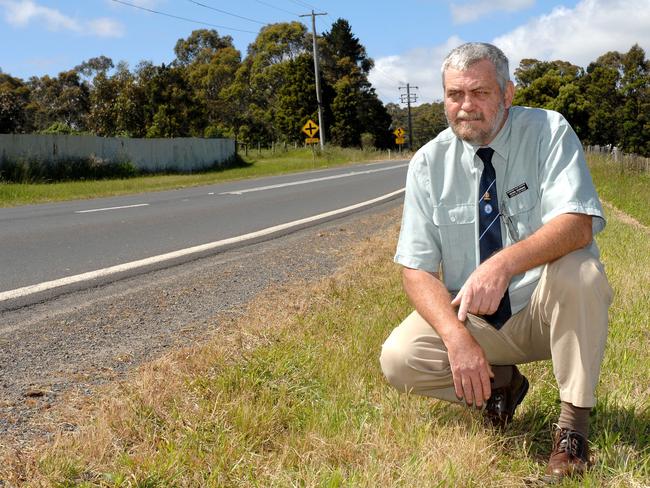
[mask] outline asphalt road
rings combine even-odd
[[[23,305],[43,295],[26,291],[17,302],[11,293],[55,280],[90,273],[128,263],[247,234],[371,200],[403,188],[407,166],[407,161],[386,161],[296,174],[233,182],[181,190],[139,194],[129,196],[0,209],[0,309],[8,307],[7,303]],[[62,291],[66,287],[56,287],[49,295]],[[83,288],[86,279],[76,285]],[[116,273],[111,279],[120,278]],[[165,260],[157,267],[165,266]]]

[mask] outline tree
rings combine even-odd
[[[177,57],[175,62],[185,70],[189,84],[192,90],[192,98],[197,108],[196,113],[197,118],[192,125],[212,133],[228,133],[235,116],[236,105],[226,93],[226,89],[234,82],[235,75],[241,64],[241,53],[235,49],[230,36],[220,37],[216,30],[200,30],[193,32],[187,40],[180,39],[176,44],[175,50]]]
[[[181,65],[188,65],[194,63],[209,64],[215,54],[221,50],[233,47],[233,40],[231,36],[225,36],[221,37],[216,30],[201,29],[193,31],[187,39],[179,39],[174,48],[176,56],[175,62]]]
[[[577,82],[584,74],[584,69],[564,61],[555,61],[549,62],[532,59],[525,59],[520,62],[520,66],[515,71],[515,77],[517,88],[513,103],[517,105],[523,105],[535,107],[550,108],[553,102],[559,94],[562,87],[567,84]]]
[[[313,58],[306,53],[283,64],[282,77],[284,82],[277,92],[272,110],[272,125],[277,131],[277,138],[282,141],[297,142],[304,138],[301,129],[308,120],[317,117],[317,103],[313,95],[314,83]]]
[[[253,43],[249,46],[247,55],[236,72],[234,81],[224,94],[231,99],[235,100],[240,109],[233,123],[235,133],[246,142],[281,140],[290,140],[299,135],[300,126],[292,130],[288,127],[294,125],[288,119],[301,120],[301,113],[294,117],[287,113],[287,100],[299,100],[303,103],[313,99],[313,88],[298,79],[314,79],[306,68],[311,61],[309,38],[305,26],[298,22],[271,24],[263,28]],[[309,111],[307,106],[302,105],[301,111]]]
[[[360,138],[362,130],[358,120],[358,114],[359,96],[357,83],[348,76],[346,76],[337,81],[334,87],[336,94],[332,102],[331,107],[334,119],[331,125],[331,139],[334,144],[344,147],[359,146],[361,142]]]
[[[78,72],[78,73],[88,79],[90,79],[99,74],[104,74],[105,76],[107,72],[115,66],[111,58],[101,55],[101,56],[88,59],[73,69]]]
[[[21,80],[2,73],[0,71],[0,133],[16,133],[27,132],[31,130],[31,121],[27,108],[29,103],[30,93],[29,87],[24,84]]]
[[[351,27],[347,20],[339,18],[332,25],[330,31],[323,33],[322,55],[324,66],[324,71],[328,73],[333,82],[350,71],[344,66],[338,66],[339,62],[344,59],[356,66],[363,75],[367,75],[372,68],[374,64],[373,60],[367,56],[365,47],[362,45],[357,37],[353,35]]]
[[[186,73],[183,67],[162,64],[160,67],[148,62],[138,64],[136,71],[137,82],[143,92],[146,137],[182,137],[202,135],[204,128],[193,123],[197,120],[196,113],[199,109],[193,102]]]
[[[144,93],[142,89],[136,82],[134,75],[130,73],[127,63],[122,62],[117,65],[115,74],[110,77],[103,72],[98,73],[93,80],[90,96],[90,106],[87,121],[89,130],[100,136],[113,136],[144,137],[146,133],[145,101]]]
[[[621,146],[624,151],[644,155],[650,155],[650,64],[645,58],[645,51],[636,43],[622,58],[623,75],[621,81],[621,90],[624,101],[621,111],[623,121],[621,135]]]
[[[361,132],[370,134],[377,147],[385,148],[391,146],[390,125],[390,116],[366,77],[374,63],[371,58],[367,57],[365,48],[354,34],[348,22],[339,18],[332,26],[331,30],[323,34],[322,46],[323,58],[323,75],[325,87],[323,91],[325,104],[330,108],[325,117],[330,121],[331,140],[343,146],[361,146]]]
[[[28,82],[31,93],[29,109],[34,111],[35,129],[43,130],[57,122],[63,123],[76,131],[82,131],[86,129],[85,119],[88,112],[89,100],[89,87],[80,78],[79,73],[75,70],[61,72],[55,79],[46,75],[41,78],[33,77]]]
[[[589,123],[591,105],[583,93],[580,85],[575,83],[569,83],[561,86],[555,99],[548,103],[548,108],[561,113],[569,122],[580,139],[585,143],[590,142]]]
[[[586,75],[582,81],[584,95],[589,104],[588,123],[588,142],[597,145],[617,144],[621,136],[621,127],[619,123],[620,113],[620,107],[622,103],[622,97],[620,91],[620,54],[616,52],[609,52],[599,58],[588,66]]]

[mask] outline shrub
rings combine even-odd
[[[363,150],[370,150],[375,148],[375,137],[373,134],[369,133],[362,133],[361,136],[361,145]]]

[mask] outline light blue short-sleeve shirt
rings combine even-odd
[[[495,151],[492,160],[497,176],[497,190],[504,247],[525,239],[554,217],[564,213],[579,213],[593,216],[593,235],[602,230],[605,224],[603,211],[586,164],[581,144],[573,130],[561,114],[547,110],[514,106],[510,108],[507,121],[489,146]],[[445,285],[452,294],[456,293],[480,262],[478,239],[478,190],[483,164],[476,154],[478,147],[461,140],[448,128],[419,150],[411,160],[408,171],[402,223],[395,261],[403,266],[433,272],[441,271]],[[508,286],[513,314],[526,306],[541,275],[541,266],[514,277]],[[587,248],[596,256],[600,254],[593,240]]]

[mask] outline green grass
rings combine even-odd
[[[612,157],[596,154],[589,154],[587,158],[593,179],[601,197],[612,204],[620,210],[632,216],[646,226],[650,226],[650,172],[637,170],[615,162]]]
[[[286,151],[254,150],[249,151],[249,155],[240,154],[241,162],[236,166],[221,170],[191,174],[176,174],[143,176],[125,179],[112,179],[88,181],[75,181],[55,183],[14,183],[0,182],[0,207],[112,196],[145,192],[176,189],[218,183],[231,180],[250,178],[336,166],[356,162],[388,158],[388,152],[358,150],[327,147],[323,152],[317,151],[315,156],[310,149],[294,149]]]

